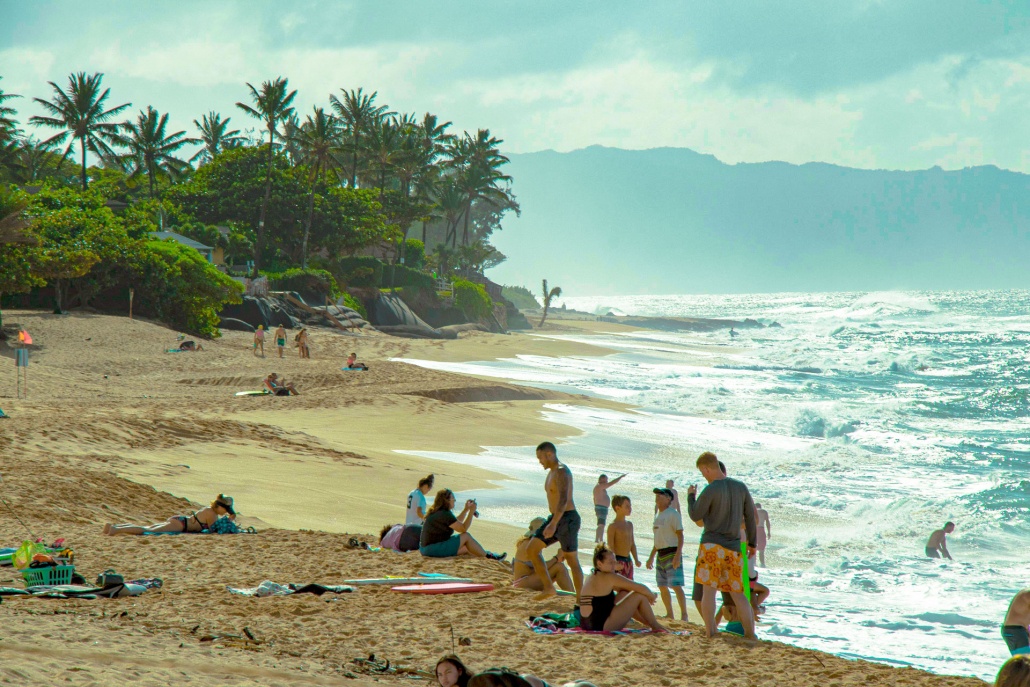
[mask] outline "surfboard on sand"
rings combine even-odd
[[[428,594],[448,594],[469,593],[491,591],[494,589],[493,585],[488,583],[448,583],[424,584],[420,584],[392,587],[391,590],[395,592],[405,593]]]
[[[354,586],[371,585],[396,585],[425,584],[432,585],[446,583],[469,583],[473,580],[469,578],[445,577],[431,578],[422,577],[408,578],[387,578],[375,578],[348,580],[344,580],[341,584]]]
[[[235,396],[241,397],[246,396],[258,396],[269,395],[268,391],[243,391],[239,392],[235,392]]]

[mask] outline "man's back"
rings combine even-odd
[[[746,485],[729,477],[712,481],[696,498],[692,494],[688,498],[688,510],[690,519],[695,521],[702,520],[704,524],[704,531],[701,538],[701,543],[713,543],[731,550],[739,550],[742,517],[749,545],[755,545],[757,532],[754,504]]]

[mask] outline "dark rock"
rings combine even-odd
[[[222,317],[219,326],[220,328],[237,331],[252,332],[257,328],[238,319]]]

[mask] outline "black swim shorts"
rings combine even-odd
[[[1001,634],[1013,656],[1019,654],[1030,653],[1030,635],[1026,627],[1015,625],[1006,625],[1001,627]]]
[[[552,521],[553,515],[548,517],[538,530],[534,532],[532,536],[543,541],[548,546],[558,541],[562,550],[567,553],[577,552],[578,548],[578,536],[581,524],[581,518],[576,510],[565,512],[559,521],[553,536],[549,538],[544,537],[543,532]]]

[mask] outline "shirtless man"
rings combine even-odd
[[[1015,595],[1010,604],[1001,629],[1001,633],[1012,655],[1025,654],[1030,655],[1030,633],[1027,632],[1030,625],[1030,588],[1022,590]]]
[[[555,444],[546,441],[536,448],[537,461],[549,472],[545,481],[545,488],[550,515],[541,527],[535,531],[526,552],[536,574],[543,583],[543,591],[534,598],[544,600],[557,595],[543,558],[542,552],[548,546],[556,542],[561,543],[558,557],[565,561],[570,570],[577,596],[582,588],[583,574],[577,555],[579,533],[581,521],[573,500],[573,480],[571,470],[557,459]]]
[[[757,521],[758,535],[756,545],[759,557],[760,565],[766,567],[765,556],[765,552],[767,540],[771,538],[771,525],[769,515],[767,511],[763,509],[760,503],[756,503],[755,508]]]
[[[625,474],[609,482],[606,473],[599,476],[598,482],[593,489],[593,499],[596,517],[597,517],[597,528],[595,536],[595,544],[603,542],[604,532],[610,505],[610,497],[607,490],[623,479],[627,475]]]
[[[946,546],[946,535],[952,533],[956,527],[953,522],[947,522],[943,528],[935,530],[930,536],[925,548],[925,553],[927,557],[934,558],[941,558],[941,555],[949,560],[953,560]]]
[[[627,518],[632,512],[632,506],[630,498],[624,495],[616,495],[612,500],[612,506],[616,514],[614,522],[607,529],[607,544],[616,556],[616,567],[615,572],[631,580],[634,578],[633,572],[634,562],[637,568],[641,565],[635,542],[633,525]]]

